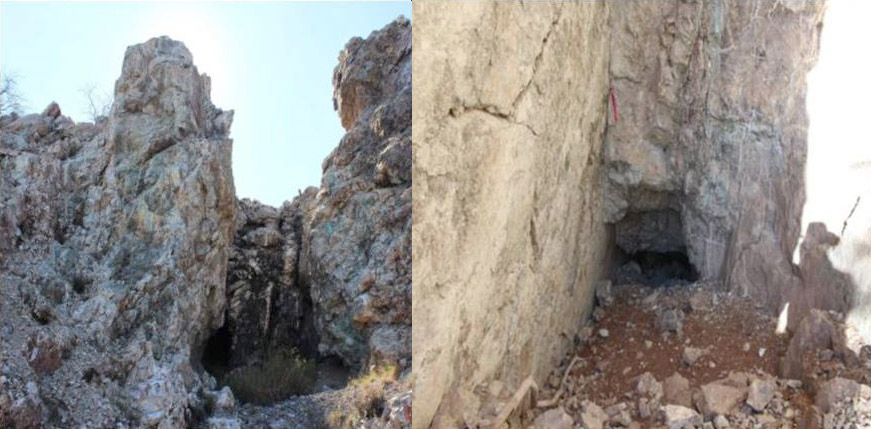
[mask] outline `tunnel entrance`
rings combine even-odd
[[[231,323],[226,323],[205,341],[200,361],[204,370],[214,377],[219,389],[229,385],[236,398],[243,402],[261,405],[266,405],[282,401],[294,396],[317,393],[345,388],[350,378],[351,372],[338,357],[330,356],[322,356],[308,348],[285,344],[271,344],[248,350],[240,357],[240,350],[234,349],[234,334]]]
[[[699,274],[690,261],[686,253],[678,251],[666,252],[654,252],[643,251],[633,254],[622,253],[617,259],[619,261],[611,278],[616,284],[639,283],[652,286],[677,286],[692,283],[699,279]]]
[[[230,365],[232,340],[229,330],[226,324],[214,333],[206,342],[202,355],[202,362],[204,369],[218,379],[222,378],[226,373]]]
[[[670,286],[693,283],[699,279],[698,272],[689,259],[685,242],[683,225],[680,213],[674,209],[630,212],[614,225],[616,250],[614,254],[612,281],[617,284],[638,283],[654,286]]]

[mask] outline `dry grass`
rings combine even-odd
[[[377,417],[383,409],[385,401],[385,388],[396,380],[398,375],[398,368],[392,365],[388,365],[373,369],[367,373],[351,380],[348,384],[344,392],[345,397],[348,408],[341,410],[335,410],[330,413],[327,419],[331,428],[352,428],[360,419]]]
[[[273,353],[262,365],[254,365],[234,369],[227,374],[224,381],[232,390],[236,397],[245,402],[263,405],[272,403],[286,399],[291,396],[309,393],[314,385],[317,375],[315,362],[302,357],[294,350],[282,350]]]

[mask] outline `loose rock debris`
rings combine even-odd
[[[800,332],[833,332],[844,328],[842,315],[816,311],[803,323],[816,325],[802,328],[793,336],[776,334],[776,319],[747,298],[741,298],[721,292],[716,285],[697,283],[688,287],[654,288],[641,285],[601,286],[597,292],[598,316],[577,333],[576,346],[540,388],[530,377],[509,401],[505,389],[481,389],[503,395],[483,395],[479,421],[466,423],[470,427],[560,429],[655,428],[689,428],[712,429],[739,428],[780,429],[799,428],[804,429],[871,428],[871,348],[866,346],[857,357],[835,339],[827,339],[832,348],[805,350],[800,346],[813,343]],[[783,377],[784,368],[801,368],[800,379]],[[826,344],[825,339],[813,338],[817,343]]]

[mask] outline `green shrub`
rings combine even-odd
[[[268,404],[283,400],[293,395],[310,393],[316,381],[316,366],[313,361],[303,358],[294,350],[280,350],[272,353],[262,365],[252,365],[234,369],[227,373],[224,381],[232,390],[235,396],[242,401],[261,405]]]

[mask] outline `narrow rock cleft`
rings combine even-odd
[[[0,427],[261,427],[264,419],[283,427],[323,427],[331,411],[338,411],[351,424],[410,423],[410,367],[411,91],[411,21],[401,17],[367,39],[353,38],[341,53],[334,77],[336,104],[347,134],[324,163],[324,181],[278,209],[234,196],[229,132],[234,114],[211,104],[209,76],[199,73],[185,44],[162,36],[127,48],[110,115],[93,123],[75,124],[53,103],[41,114],[0,116]],[[350,369],[361,370],[360,380],[346,390]],[[234,390],[224,386],[229,379],[245,381]]]

